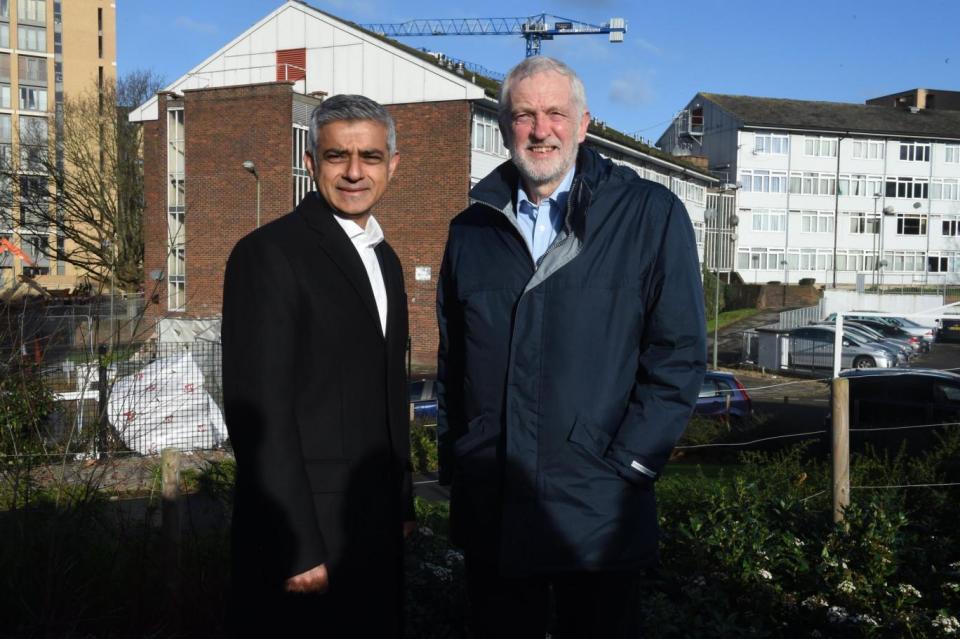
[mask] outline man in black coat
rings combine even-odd
[[[393,120],[380,105],[362,96],[340,95],[324,101],[311,115],[310,150],[304,158],[317,186],[291,213],[247,235],[233,248],[225,274],[222,333],[224,394],[227,425],[237,462],[233,533],[233,604],[230,616],[237,635],[274,636],[312,626],[317,636],[399,636],[401,625],[402,539],[413,525],[404,352],[408,334],[407,305],[401,266],[370,211],[383,195],[399,161]]]
[[[533,57],[513,68],[500,89],[500,127],[512,157],[473,188],[470,206],[452,221],[438,285],[439,358],[438,367],[440,462],[441,482],[451,482],[451,536],[465,551],[467,585],[476,637],[545,637],[550,588],[555,596],[558,623],[553,636],[567,638],[634,639],[641,635],[639,613],[644,571],[657,563],[658,531],[654,486],[694,407],[705,368],[705,325],[697,251],[692,226],[683,204],[667,189],[583,147],[589,121],[583,85],[569,67],[548,57]]]

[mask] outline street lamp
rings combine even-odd
[[[716,370],[718,366],[718,342],[719,320],[720,261],[718,256],[722,249],[720,239],[720,220],[721,214],[718,209],[709,209],[704,212],[705,221],[712,222],[713,230],[713,262],[715,278],[715,299],[713,351],[713,369]],[[737,215],[733,214],[728,217],[727,222],[732,229],[736,228],[739,222]],[[730,240],[735,241],[736,235],[731,233]]]
[[[260,181],[254,162],[250,160],[245,160],[242,164],[243,168],[254,176],[256,183],[257,194],[256,197],[256,225],[259,229],[261,216],[261,190]]]
[[[880,296],[882,295],[883,277],[882,267],[886,266],[887,262],[882,259],[884,244],[884,218],[888,216],[895,216],[896,214],[893,206],[887,205],[882,210],[882,214],[880,218],[879,236],[879,251],[877,256],[879,287]]]

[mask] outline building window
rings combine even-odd
[[[820,137],[806,137],[804,141],[804,153],[807,156],[822,157],[836,157],[838,140],[836,138]]]
[[[0,84],[0,108],[11,108],[11,88],[9,84]]]
[[[887,197],[922,199],[928,198],[928,182],[924,179],[905,177],[887,178],[885,192]]]
[[[834,213],[829,211],[812,211],[806,210],[798,212],[801,219],[801,232],[808,233],[832,233],[834,229]]]
[[[932,254],[927,257],[927,271],[933,273],[955,273],[960,271],[960,259],[958,259],[959,253],[950,251],[952,252],[941,252],[937,254]]]
[[[47,90],[36,87],[21,86],[19,90],[19,107],[21,110],[36,111],[47,111]]]
[[[801,173],[795,172],[790,174],[790,192],[796,194],[821,195],[834,195],[836,187],[836,175],[828,173],[806,172]]]
[[[876,160],[884,158],[885,143],[883,141],[867,140],[853,140],[853,145],[852,158],[857,159]]]
[[[14,228],[13,203],[13,187],[12,178],[8,175],[0,173],[0,233],[12,233]]]
[[[7,167],[12,160],[12,117],[8,114],[0,114],[0,168]],[[4,193],[1,189],[0,193]]]
[[[871,213],[857,212],[850,215],[850,234],[879,234],[880,216]]]
[[[789,136],[776,134],[756,134],[754,138],[754,153],[760,155],[786,155],[789,150]]]
[[[312,179],[308,171],[304,162],[304,154],[309,150],[308,133],[308,128],[301,125],[295,124],[293,127],[293,152],[292,163],[294,186],[293,190],[294,196],[293,206],[296,207],[312,189]]]
[[[950,163],[960,163],[960,145],[945,145],[945,162]]]
[[[183,108],[171,108],[167,114],[168,207],[167,278],[168,286],[167,307],[168,311],[184,311],[186,302],[185,237],[185,164],[184,113]]]
[[[47,85],[48,76],[47,71],[47,59],[21,55],[18,58],[18,81],[21,83]]]
[[[9,24],[5,23],[0,23],[0,48],[10,48],[9,28]]]
[[[482,151],[506,158],[509,154],[504,145],[501,137],[497,120],[495,116],[484,111],[479,110],[474,112],[474,122],[472,142],[472,149],[478,151]],[[669,186],[669,182],[665,185]]]
[[[908,161],[929,162],[930,158],[930,143],[912,142],[900,142],[900,160]]]
[[[737,267],[741,269],[764,270],[782,270],[785,253],[783,248],[739,248],[737,258]]]
[[[693,226],[695,234],[696,243],[698,247],[703,248],[704,244],[705,223],[701,221],[693,221]]]
[[[942,235],[944,236],[955,237],[960,235],[960,218],[953,218],[949,219],[942,220]]]
[[[775,171],[751,169],[745,169],[741,171],[741,183],[743,191],[754,192],[783,193],[787,193],[787,176],[786,172],[780,171]]]
[[[867,251],[855,249],[841,249],[837,251],[837,270],[860,272],[866,270],[874,269],[875,255]]]
[[[9,0],[0,0],[0,19],[9,20]]]
[[[36,117],[20,115],[19,120],[19,135],[21,162],[23,170],[43,172],[48,151],[48,120],[44,117]]]
[[[49,275],[49,237],[45,234],[21,234],[21,246],[30,259],[31,265],[24,265],[24,274],[30,276]]]
[[[49,203],[46,178],[39,176],[20,176],[20,225],[29,231],[36,232],[45,232],[49,225],[49,217],[48,213]]]
[[[11,65],[10,63],[11,57],[9,53],[0,53],[0,82],[4,82],[9,83],[11,80]]]
[[[956,200],[960,199],[960,189],[958,189],[958,179],[944,178],[946,179],[935,179],[930,182],[930,193],[931,199],[942,200]]]
[[[17,48],[30,51],[42,52],[46,52],[47,48],[46,37],[46,30],[42,28],[18,25],[17,36]]]
[[[897,216],[897,235],[926,235],[927,216],[923,214],[899,213]]]
[[[786,210],[753,209],[751,214],[752,220],[752,230],[762,232],[781,232],[786,230]]]
[[[18,22],[28,22],[41,25],[46,23],[46,0],[18,0]]]
[[[920,251],[885,251],[883,258],[887,263],[887,268],[890,271],[903,272],[924,272],[924,253]]]

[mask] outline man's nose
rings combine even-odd
[[[549,118],[545,115],[539,114],[535,116],[535,118],[532,133],[535,139],[541,140],[546,138],[551,135]]]
[[[347,179],[354,181],[360,180],[363,176],[361,160],[358,153],[351,155],[347,166],[346,175]]]

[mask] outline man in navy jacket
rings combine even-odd
[[[452,221],[438,288],[440,343],[438,369],[441,482],[451,483],[451,530],[454,542],[464,547],[474,629],[479,637],[544,637],[549,591],[554,590],[561,637],[637,637],[640,574],[657,562],[658,528],[653,486],[693,410],[705,368],[705,323],[695,238],[684,206],[669,190],[582,147],[589,121],[582,82],[568,66],[544,56],[526,59],[511,71],[500,90],[500,127],[512,157],[470,191],[472,204]]]

